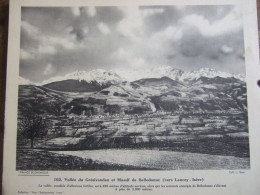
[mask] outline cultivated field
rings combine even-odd
[[[86,152],[81,150],[95,150],[100,157],[94,157],[90,155],[88,159],[100,161],[102,156],[104,163],[113,163],[104,156],[106,149],[117,149],[124,153],[128,148],[126,156],[131,156],[131,151],[138,154],[138,151],[146,157],[146,161],[152,161],[154,155],[148,156],[152,153],[147,151],[156,151],[158,159],[164,152],[168,152],[168,162],[164,169],[190,169],[185,165],[181,166],[172,161],[173,156],[182,156],[184,152],[188,158],[196,156],[192,162],[197,163],[202,160],[208,165],[203,168],[231,169],[235,167],[242,166],[241,168],[249,168],[249,146],[247,122],[247,116],[242,113],[194,113],[190,114],[182,113],[164,113],[159,113],[136,115],[100,115],[87,117],[85,116],[78,116],[58,118],[50,117],[51,124],[46,137],[42,139],[35,140],[35,148],[47,151],[66,151],[64,154],[83,157]],[[29,141],[22,138],[18,140],[18,149],[24,149],[29,148]],[[128,166],[158,169],[158,166],[142,166],[142,163],[133,163]],[[235,163],[224,165],[227,160],[224,156]],[[200,154],[208,154],[201,158]],[[52,168],[51,163],[46,169]],[[17,167],[21,166],[18,160]],[[122,162],[121,165],[128,165]],[[183,158],[181,161],[187,162]],[[189,165],[192,170],[193,165]],[[22,153],[17,152],[18,156]],[[217,165],[213,163],[218,161]],[[194,166],[199,169],[201,167]],[[75,150],[79,151],[76,154]],[[62,154],[63,152],[55,154]],[[114,162],[121,162],[117,160]]]

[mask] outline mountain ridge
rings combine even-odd
[[[45,85],[54,82],[66,80],[74,80],[90,82],[95,81],[100,84],[104,84],[108,82],[112,82],[110,83],[115,84],[121,82],[122,82],[122,80],[120,76],[115,73],[111,71],[107,71],[102,69],[94,69],[96,70],[88,71],[77,71],[61,76],[53,77],[49,79],[42,82],[41,81],[41,85]]]
[[[101,69],[97,69],[90,71],[77,71],[67,74],[63,76],[59,76],[53,77],[42,82],[38,82],[36,83],[24,78],[20,76],[19,79],[19,85],[33,85],[43,86],[51,83],[68,80],[76,80],[80,82],[84,81],[88,83],[95,82],[100,85],[105,85],[108,83],[112,84],[116,84],[121,83],[125,81],[129,81],[131,82],[143,79],[150,78],[156,78],[169,77],[170,79],[182,82],[197,80],[201,77],[214,78],[214,77],[231,78],[233,77],[242,81],[245,81],[245,75],[241,74],[235,74],[224,72],[209,68],[202,68],[188,72],[184,72],[183,70],[173,68],[170,66],[160,66],[156,68],[132,71],[123,72],[117,71],[108,71]],[[132,79],[127,78],[127,75],[131,75]]]
[[[98,83],[88,83],[84,81],[69,80],[58,82],[57,89],[52,85],[56,83],[51,83],[52,87],[47,85],[43,86],[23,85],[19,86],[19,103],[21,109],[31,108],[37,111],[37,109],[44,110],[48,113],[53,111],[44,109],[39,105],[43,105],[48,108],[49,104],[45,106],[42,102],[48,102],[52,101],[55,109],[64,114],[89,115],[103,115],[108,113],[113,114],[140,114],[160,111],[179,112],[201,112],[230,111],[234,110],[242,112],[247,109],[246,83],[233,77],[229,78],[216,77],[212,78],[202,77],[193,82],[183,83],[172,79],[168,77],[143,79],[132,82],[125,81],[117,84],[111,84],[102,88]],[[73,83],[67,83],[68,81]],[[57,101],[59,99],[62,101]]]

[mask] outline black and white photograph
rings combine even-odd
[[[21,7],[19,76],[17,122],[16,170],[46,170],[50,171],[67,170],[237,170],[250,170],[250,162],[247,92],[243,19],[241,7],[237,5],[197,5],[131,6],[122,6],[36,7],[32,6]]]

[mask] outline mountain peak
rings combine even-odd
[[[174,80],[179,80],[182,75],[184,72],[181,70],[174,68],[171,66],[158,66],[150,69],[134,70],[131,71],[127,70],[117,71],[119,75],[121,75],[129,81],[133,81],[142,79],[147,78],[155,78],[168,77]]]
[[[34,85],[36,84],[31,81],[20,76],[19,76],[18,80],[18,84],[21,85]]]
[[[41,85],[43,85],[54,82],[66,80],[76,80],[81,81],[92,82],[94,81],[100,84],[104,84],[109,82],[113,84],[119,83],[123,81],[122,80],[120,76],[119,76],[115,73],[111,71],[107,71],[102,69],[95,69],[97,70],[87,71],[77,71],[67,74],[63,76],[54,77],[49,79],[42,82]]]
[[[97,69],[89,71],[77,70],[71,73],[67,74],[63,76],[59,76],[53,77],[40,83],[34,83],[28,80],[21,77],[19,79],[19,85],[44,85],[60,81],[69,80],[86,81],[87,83],[96,82],[101,85],[108,84],[117,84],[127,80],[128,81],[134,81],[147,78],[158,78],[167,77],[173,80],[180,81],[187,81],[196,80],[202,77],[211,78],[219,77],[224,78],[229,78],[233,77],[242,81],[245,81],[245,76],[242,74],[233,74],[219,71],[211,68],[207,68],[203,67],[189,72],[185,72],[182,70],[174,68],[170,66],[160,66],[153,68],[149,69],[135,70],[130,70],[116,71],[117,73],[112,71],[108,71],[103,69]],[[118,76],[121,75],[122,77]]]
[[[218,77],[225,78],[229,78],[233,77],[240,80],[244,81],[245,77],[241,74],[233,74],[225,72],[223,72],[210,68],[199,68],[198,70],[194,70],[190,72],[184,73],[181,79],[184,80],[190,80],[199,79],[200,77],[213,78]]]
[[[206,67],[201,67],[197,70],[202,72],[204,71],[207,72],[217,72],[215,69]]]

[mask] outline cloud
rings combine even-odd
[[[127,37],[134,39],[138,36],[135,35],[141,36],[139,35],[141,34],[143,29],[142,29],[144,21],[143,22],[144,18],[140,11],[138,7],[119,7],[119,9],[123,12],[124,16],[124,17],[119,23],[117,26],[117,29],[119,33]]]
[[[238,31],[242,29],[242,21],[240,15],[237,13],[241,13],[236,9],[238,8],[234,8],[229,14],[219,20],[212,22],[212,23],[203,16],[202,15],[194,14],[189,15],[182,18],[180,22],[183,26],[184,29],[188,26],[193,27],[198,29],[203,36],[209,36],[207,37],[218,36],[223,35],[227,33],[233,33]]]
[[[22,39],[24,35],[23,33],[24,33],[30,38],[31,42],[36,42],[32,45],[29,43],[25,43],[28,45],[23,45],[24,48],[22,48],[20,57],[23,59],[35,58],[40,57],[44,55],[53,55],[57,54],[60,49],[65,50],[72,50],[81,46],[81,45],[76,43],[76,36],[69,31],[73,28],[68,28],[63,32],[61,34],[53,35],[48,35],[43,33],[36,27],[27,22],[23,21],[22,22]]]
[[[147,9],[142,9],[141,12],[142,15],[145,16],[150,16],[156,14],[163,13],[164,11],[164,9],[162,8],[156,8],[150,9],[152,8],[145,8]]]
[[[227,45],[223,45],[220,50],[221,50],[221,52],[225,54],[229,54],[233,52],[234,50],[235,49]]]
[[[84,28],[83,26],[83,31],[84,35],[87,35],[89,31],[89,29],[86,25]]]
[[[89,32],[89,27],[87,25],[81,24],[83,25],[74,25],[73,27],[69,27],[66,29],[67,33],[65,34],[70,35],[72,36],[70,37],[74,39],[75,38],[79,41],[81,41],[86,38],[86,37]]]
[[[131,63],[132,67],[132,68],[136,69],[140,69],[141,68],[142,69],[147,67],[147,63],[145,61],[142,57],[136,57],[138,58],[134,58]]]
[[[119,63],[121,67],[120,67],[121,69],[123,64],[123,68],[124,67],[127,66],[129,70],[130,69],[134,69],[143,68],[147,67],[147,63],[146,62],[143,58],[143,57],[136,55],[133,50],[127,50],[123,48],[119,48],[118,50],[112,53],[112,57],[116,59],[125,62],[123,63],[124,64]]]
[[[184,31],[184,33],[181,41],[179,42],[181,43],[179,47],[178,47],[180,54],[181,54],[185,57],[191,58],[195,58],[203,54],[207,51],[203,50],[209,46],[209,40],[200,34],[197,29],[191,29],[188,31]]]
[[[78,7],[74,7],[70,9],[72,9],[72,14],[75,16],[80,16],[80,8]]]
[[[167,14],[163,12],[166,9],[155,7],[156,8],[132,7],[120,7],[120,10],[123,12],[124,16],[118,24],[117,29],[120,34],[127,38],[124,47],[120,47],[117,51],[112,54],[112,57],[120,62],[116,62],[116,64],[120,65],[127,65],[131,69],[141,68],[141,64],[144,67],[150,66],[154,66],[162,64],[168,64],[167,56],[172,56],[176,54],[175,46],[182,37],[182,30],[178,28],[178,26],[173,25],[170,23],[164,28],[158,29],[155,31],[147,33],[145,30],[146,24],[145,22],[147,18],[159,14]]]
[[[128,52],[123,48],[119,48],[118,50],[112,53],[112,57],[119,59],[126,59],[130,58],[131,55],[128,53],[130,52]]]
[[[225,11],[226,10],[222,7],[218,7],[220,8],[217,8],[217,15],[223,15],[223,14]]]
[[[50,45],[45,45],[43,46],[39,46],[38,51],[38,53],[42,54],[46,54],[53,55],[57,53],[57,50],[55,49],[56,48]]]
[[[175,8],[180,11],[184,11],[186,7],[185,5],[176,5]]]
[[[77,47],[75,41],[75,37],[73,36],[60,37],[56,36],[48,36],[46,37],[42,37],[42,43],[45,42],[45,45],[52,45],[62,47],[64,49],[68,50],[72,50],[76,48]]]
[[[110,30],[107,25],[102,22],[100,22],[99,24],[98,22],[98,27],[101,32],[102,33],[106,35],[110,33]]]
[[[40,35],[40,30],[34,26],[29,23],[25,21],[22,21],[21,24],[21,29],[28,34],[34,39],[39,38],[38,36]]]
[[[69,7],[49,8],[22,8],[20,64],[20,74],[26,78],[38,81],[48,79],[51,75],[66,74],[76,69],[81,70],[91,70],[97,68],[116,70],[120,69],[138,69],[151,68],[161,65],[167,65],[190,71],[201,66],[213,68],[231,70],[243,72],[243,61],[239,55],[244,52],[243,42],[242,19],[234,6],[229,5],[207,6],[187,6],[183,7],[169,6],[132,6],[126,7],[106,6],[73,8]],[[47,69],[49,61],[51,64]]]
[[[52,64],[48,63],[50,64],[47,64],[43,73],[45,75],[51,75],[49,74],[53,73],[53,68]]]
[[[161,31],[157,32],[152,35],[152,38],[155,39],[156,42],[161,41],[169,41],[169,40],[173,41],[177,41],[181,39],[182,37],[182,30],[177,27],[171,26],[169,26]]]
[[[91,6],[87,7],[86,9],[88,16],[93,17],[96,15],[96,8]]]
[[[33,57],[33,55],[29,52],[25,51],[27,50],[21,49],[20,52],[20,57],[22,60],[26,60],[34,58]]]

